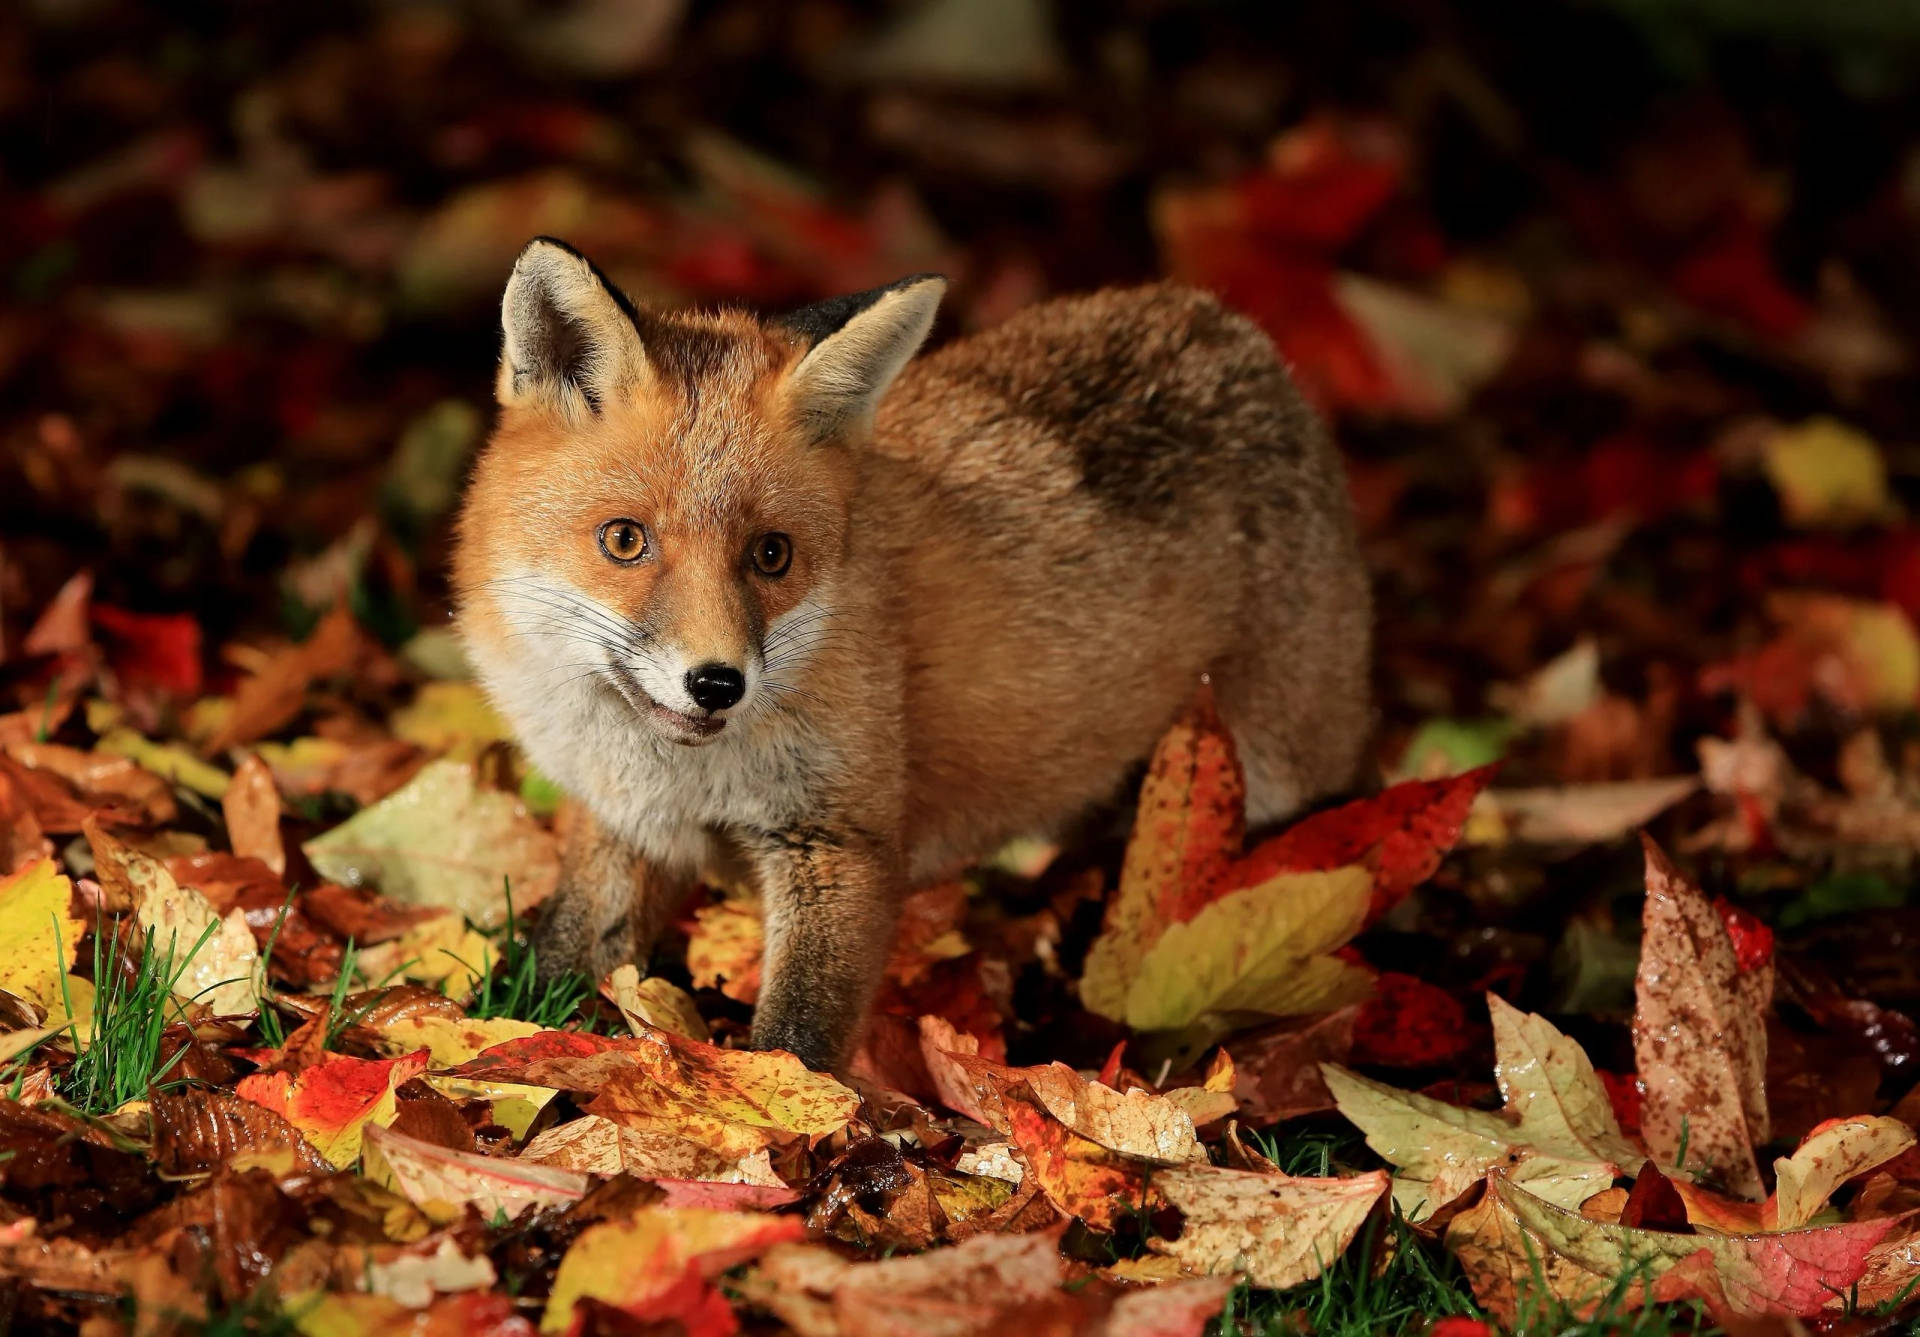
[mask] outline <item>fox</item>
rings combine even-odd
[[[918,358],[948,285],[927,273],[784,313],[643,310],[565,242],[539,237],[517,256],[502,301],[496,424],[474,463],[456,524],[451,581],[456,623],[478,679],[533,763],[564,791],[560,885],[540,908],[532,943],[541,975],[641,964],[703,871],[743,869],[762,896],[765,957],[749,1043],[833,1071],[848,1063],[881,980],[904,894],[962,870],[1020,836],[1054,838],[1119,797],[1205,683],[1244,769],[1247,821],[1259,828],[1362,785],[1371,729],[1371,593],[1338,451],[1262,331],[1205,293],[1166,282],[1048,300]]]

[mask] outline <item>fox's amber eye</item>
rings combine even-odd
[[[792,556],[792,541],[784,533],[770,532],[758,539],[754,546],[752,558],[755,568],[764,576],[777,577],[785,573],[791,564]]]
[[[603,553],[615,562],[629,565],[648,555],[647,529],[639,522],[625,517],[604,522],[598,529],[598,542]]]

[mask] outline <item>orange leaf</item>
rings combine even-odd
[[[365,1060],[329,1053],[297,1074],[284,1071],[257,1073],[238,1082],[235,1093],[282,1115],[336,1167],[347,1167],[359,1157],[367,1124],[389,1125],[396,1115],[396,1088],[425,1071],[430,1055],[425,1049],[391,1060]]]

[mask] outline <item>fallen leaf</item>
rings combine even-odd
[[[62,1008],[62,985],[72,967],[84,924],[71,910],[72,885],[51,860],[42,860],[0,880],[0,988],[36,1004],[45,1015]]]
[[[1605,1089],[1582,1050],[1542,1018],[1517,1011],[1489,994],[1496,1042],[1496,1075],[1507,1103],[1501,1114],[1468,1109],[1412,1092],[1401,1091],[1328,1063],[1321,1070],[1342,1114],[1366,1134],[1368,1145],[1395,1167],[1394,1197],[1411,1220],[1423,1220],[1459,1197],[1496,1167],[1506,1167],[1535,1194],[1572,1209],[1619,1176],[1633,1171],[1645,1158],[1621,1133]]]
[[[734,1157],[703,1143],[665,1131],[626,1127],[604,1116],[589,1114],[551,1127],[531,1140],[521,1153],[521,1159],[603,1177],[627,1173],[642,1179],[754,1185],[774,1190],[787,1187],[774,1171],[764,1146]]]
[[[1562,843],[1588,844],[1605,843],[1632,833],[1697,790],[1701,782],[1694,776],[1675,776],[1660,779],[1593,783],[1525,789],[1492,789],[1486,795],[1505,839],[1545,844]]]
[[[1374,880],[1366,869],[1355,866],[1328,872],[1289,873],[1224,895],[1185,921],[1168,925],[1143,956],[1126,994],[1124,1020],[1140,1030],[1177,1030],[1208,1017],[1243,1012],[1277,1015],[1313,1014],[1359,1001],[1371,990],[1371,972],[1330,954],[1359,931],[1369,906]]]
[[[1643,1088],[1641,1131],[1651,1152],[1665,1165],[1677,1165],[1683,1148],[1691,1177],[1712,1175],[1743,1196],[1758,1198],[1764,1190],[1752,1148],[1768,1138],[1765,1080],[1765,1014],[1772,992],[1772,967],[1740,972],[1729,934],[1719,914],[1650,840],[1645,840],[1647,893],[1633,1029],[1637,1065]]]
[[[1770,1230],[1795,1230],[1811,1222],[1841,1184],[1888,1161],[1915,1145],[1914,1131],[1899,1120],[1883,1116],[1860,1116],[1830,1121],[1811,1132],[1791,1156],[1775,1159],[1776,1188],[1763,1215]]]
[[[447,1069],[466,1062],[493,1045],[541,1033],[540,1026],[507,1018],[454,1018],[435,1015],[407,1015],[387,1022],[370,1015],[363,1022],[379,1031],[381,1051],[390,1058],[427,1050],[433,1069]],[[490,1100],[493,1120],[516,1136],[524,1138],[534,1119],[555,1097],[555,1091],[544,1087],[498,1082],[471,1081],[434,1071],[424,1078],[432,1088],[453,1099],[477,1098]]]
[[[700,906],[695,912],[685,959],[695,988],[719,988],[726,996],[749,1005],[757,1000],[764,947],[762,921],[756,909],[733,899]]]
[[[1149,1246],[1207,1274],[1243,1273],[1252,1285],[1282,1290],[1316,1277],[1343,1254],[1375,1205],[1389,1189],[1389,1176],[1382,1170],[1344,1178],[1305,1178],[1196,1165],[1168,1169],[1154,1175],[1153,1186],[1183,1215],[1184,1223],[1177,1239],[1151,1238]]]
[[[1153,1165],[1104,1147],[1052,1118],[1029,1089],[1007,1091],[1003,1099],[1011,1140],[1025,1168],[1023,1183],[1031,1179],[1056,1207],[1097,1230],[1112,1232],[1120,1222],[1145,1212],[1157,1201],[1151,1188]]]
[[[128,759],[168,782],[217,800],[222,799],[230,779],[227,773],[202,760],[184,747],[152,741],[130,729],[122,727],[110,730],[94,744],[98,751]]]
[[[412,703],[393,713],[388,724],[394,736],[455,760],[470,761],[492,743],[511,740],[511,734],[477,685],[466,682],[429,682],[421,686]]]
[[[1767,436],[1761,457],[1766,474],[1779,498],[1787,523],[1802,527],[1848,527],[1886,519],[1897,513],[1888,485],[1886,465],[1877,443],[1860,431],[1829,417],[1815,417],[1793,427],[1777,429]]]
[[[273,653],[241,684],[223,721],[205,745],[214,754],[277,732],[296,719],[304,706],[308,688],[317,680],[349,672],[364,656],[366,642],[344,600],[340,601],[321,620],[308,640]]]
[[[650,1027],[664,1029],[685,1037],[701,1041],[710,1040],[710,1033],[691,996],[664,978],[653,976],[641,979],[636,966],[629,963],[616,968],[602,987],[601,994],[618,1007],[633,1033],[642,1034]]]
[[[123,847],[116,855],[136,886],[133,912],[141,929],[152,932],[152,943],[163,964],[163,972],[176,998],[206,1004],[217,1015],[236,1016],[256,1012],[266,991],[265,976],[256,941],[243,911],[236,908],[222,918],[196,889],[179,885],[163,865],[141,852]],[[96,842],[96,853],[108,847]]]
[[[484,1218],[517,1217],[524,1208],[559,1205],[579,1200],[590,1185],[586,1175],[520,1158],[493,1157],[455,1151],[371,1123],[364,1131],[365,1173],[376,1182],[395,1189],[426,1212],[431,1219],[444,1224],[458,1219],[466,1205],[476,1207]]]
[[[425,1071],[430,1056],[425,1051],[391,1060],[364,1060],[336,1054],[321,1054],[319,1061],[296,1074],[283,1071],[258,1073],[242,1079],[235,1087],[236,1094],[285,1117],[334,1167],[346,1167],[359,1158],[365,1131],[370,1124],[385,1126],[396,1116],[396,1088]]]
[[[519,798],[480,786],[470,764],[444,760],[429,764],[399,790],[303,846],[319,873],[350,887],[373,883],[387,896],[403,902],[444,907],[483,927],[498,927],[506,918],[508,886],[516,913],[538,903],[553,889],[559,874],[554,838],[528,815]]]
[[[1636,1262],[1653,1278],[1704,1249],[1711,1256],[1714,1274],[1732,1313],[1747,1316],[1774,1314],[1811,1317],[1861,1277],[1871,1250],[1885,1237],[1895,1222],[1885,1219],[1755,1235],[1676,1234],[1590,1221],[1495,1176],[1489,1183],[1527,1232],[1576,1265],[1608,1281]]]
[[[443,912],[408,926],[398,937],[359,952],[354,965],[361,977],[375,987],[400,979],[435,985],[449,998],[463,1004],[472,998],[480,980],[492,970],[499,957],[494,941],[474,928],[458,912]]]
[[[277,875],[285,875],[286,857],[279,826],[281,811],[280,797],[270,769],[257,755],[250,755],[237,769],[221,803],[233,851],[236,855],[258,859]]]
[[[805,1224],[797,1217],[688,1208],[644,1208],[630,1220],[590,1226],[569,1248],[556,1273],[540,1331],[556,1333],[567,1331],[577,1302],[586,1299],[601,1300],[638,1316],[657,1320],[671,1318],[677,1306],[664,1303],[692,1273],[703,1285],[724,1272],[755,1257],[775,1245],[801,1239]]]
[[[328,1163],[280,1113],[228,1091],[200,1086],[174,1091],[158,1091],[150,1098],[154,1157],[161,1169],[172,1176],[215,1171],[243,1152],[284,1151],[304,1170],[319,1171]]]
[[[1319,1070],[1322,1062],[1344,1063],[1352,1051],[1356,1008],[1343,1008],[1316,1018],[1294,1019],[1236,1037],[1228,1043],[1228,1051],[1234,1057],[1236,1076],[1234,1093],[1245,1118],[1256,1126],[1333,1108],[1335,1103]]]

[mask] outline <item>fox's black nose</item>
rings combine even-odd
[[[688,692],[697,705],[709,711],[721,711],[738,703],[745,694],[745,677],[737,668],[721,663],[709,663],[694,668],[687,673],[685,681]]]

